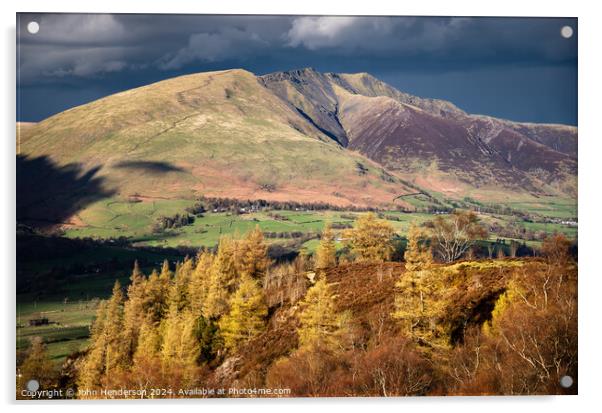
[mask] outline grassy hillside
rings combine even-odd
[[[285,103],[261,85],[253,74],[241,69],[184,76],[110,96],[66,111],[21,131],[20,153],[28,158],[47,156],[59,169],[71,164],[79,164],[84,174],[92,170],[116,201],[135,194],[160,199],[192,199],[199,195],[285,200],[322,201],[340,205],[390,204],[395,196],[408,190],[402,183],[384,173],[381,167],[361,155],[344,150]]]
[[[120,93],[66,111],[38,123],[18,125],[18,185],[17,208],[19,221],[38,227],[62,225],[98,236],[114,236],[120,231],[142,237],[155,218],[183,208],[199,196],[280,201],[322,202],[339,206],[368,206],[389,209],[446,205],[446,200],[470,197],[484,203],[510,202],[528,207],[539,204],[542,195],[551,196],[568,206],[576,198],[575,160],[576,128],[553,125],[530,125],[468,115],[449,102],[408,95],[367,74],[324,74],[308,69],[258,76],[240,69],[186,75]],[[132,199],[143,201],[140,205],[131,204]]]

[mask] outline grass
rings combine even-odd
[[[213,246],[218,243],[220,236],[227,234],[244,234],[258,225],[263,231],[274,232],[290,232],[319,233],[326,222],[353,224],[353,218],[360,213],[332,211],[272,211],[272,216],[266,212],[258,212],[241,215],[226,213],[207,213],[202,217],[197,217],[193,224],[159,234],[151,232],[151,227],[158,217],[162,215],[168,216],[183,212],[186,207],[192,205],[195,201],[187,200],[157,200],[134,203],[112,199],[97,202],[81,214],[80,218],[84,226],[71,228],[66,231],[66,237],[79,238],[87,237],[100,238],[124,236],[129,237],[136,246],[170,247],[186,246],[191,247]],[[407,213],[396,211],[390,211],[383,213],[397,232],[403,235],[407,232],[412,221],[419,224],[431,219],[433,215],[425,213]],[[555,215],[569,217],[572,211],[570,202],[560,199],[546,199],[547,204],[542,203],[534,204],[528,203],[512,204],[513,208],[529,206],[532,212],[548,211],[548,217]],[[557,223],[542,223],[520,222],[517,224],[528,230],[550,233],[562,233],[571,238],[577,238],[577,228]],[[485,223],[497,222],[503,225],[513,220],[510,216],[483,214],[482,218]],[[273,213],[285,218],[275,219]],[[281,238],[268,240],[277,243]]]
[[[17,304],[16,313],[17,318],[16,343],[17,351],[25,350],[33,337],[41,337],[47,346],[47,350],[51,359],[58,364],[62,362],[66,356],[74,352],[82,350],[87,346],[89,335],[89,328],[95,315],[99,300],[109,297],[116,278],[120,281],[122,285],[127,285],[129,275],[123,272],[116,277],[115,273],[109,273],[70,277],[68,281],[62,284],[60,292],[54,292],[47,294],[18,294],[16,300]],[[40,326],[29,326],[29,319],[47,317],[51,324]]]
[[[97,174],[103,186],[125,197],[137,193],[156,198],[193,199],[200,193],[222,196],[256,197],[263,181],[270,180],[277,188],[276,193],[261,193],[260,196],[344,204],[391,204],[395,194],[406,192],[401,183],[382,180],[380,166],[363,156],[351,151],[342,150],[336,143],[320,134],[279,98],[258,83],[256,77],[247,72],[234,70],[183,76],[110,96],[58,114],[29,128],[20,148],[22,154],[29,156],[49,156],[59,166],[76,162],[86,169],[102,166]],[[135,230],[145,226],[145,210],[138,221],[120,218],[126,211],[119,205],[94,210],[81,213],[82,221],[92,224],[97,221],[112,220],[113,227],[102,232],[104,236],[113,236],[117,228]],[[161,162],[172,168],[164,171],[141,167],[119,167],[123,161]],[[356,170],[357,162],[365,165],[366,173],[359,175]],[[225,89],[232,91],[226,96]]]
[[[89,327],[95,314],[96,306],[96,301],[70,303],[66,304],[60,301],[50,301],[38,303],[34,305],[30,302],[20,302],[24,297],[18,298],[17,309],[17,322],[16,341],[17,351],[25,350],[29,345],[31,339],[35,337],[42,337],[47,346],[47,350],[51,359],[57,363],[61,362],[66,356],[74,352],[82,350],[86,347],[89,336]],[[52,324],[45,326],[28,326],[28,320],[39,317],[47,317]]]
[[[544,197],[539,199],[531,201],[505,202],[507,203],[504,203],[512,208],[552,218],[568,219],[577,217],[577,200],[573,199],[556,197]]]

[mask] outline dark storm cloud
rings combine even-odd
[[[269,16],[118,15],[20,14],[18,35],[21,91],[18,117],[25,120],[37,120],[73,105],[86,102],[106,94],[185,73],[240,67],[259,73],[311,66],[323,71],[369,72],[407,90],[419,94],[451,76],[466,87],[453,93],[436,93],[429,95],[463,103],[469,111],[484,112],[490,108],[493,96],[486,97],[488,104],[480,105],[471,78],[478,71],[478,78],[510,68],[521,93],[526,96],[522,120],[576,122],[573,107],[561,115],[545,116],[545,109],[529,110],[527,78],[532,78],[533,67],[541,67],[544,71],[562,67],[573,69],[563,83],[568,88],[575,88],[577,51],[576,20],[541,18],[470,18]],[[561,27],[567,24],[575,28],[575,36],[568,40],[559,35]],[[32,20],[40,22],[40,31],[33,36],[24,27]],[[517,104],[500,102],[497,116],[516,115],[503,109]],[[417,83],[407,86],[407,78],[415,78]],[[544,85],[538,85],[537,94],[546,89]],[[558,88],[559,84],[550,84],[551,89]]]

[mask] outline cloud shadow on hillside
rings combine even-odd
[[[145,172],[151,174],[163,174],[171,172],[186,172],[186,170],[180,167],[174,165],[168,162],[160,161],[150,161],[141,160],[137,161],[123,161],[113,165],[114,168],[134,170]]]
[[[66,223],[73,215],[88,205],[101,199],[110,197],[115,194],[115,191],[106,187],[105,179],[97,175],[102,166],[98,166],[85,170],[81,164],[70,164],[63,166],[59,166],[46,156],[32,157],[17,155],[16,166],[16,176],[17,180],[16,191],[17,202],[16,207],[17,222],[43,230],[48,230],[62,223]]]

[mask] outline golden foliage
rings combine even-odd
[[[19,369],[19,374],[17,377],[17,396],[20,396],[20,392],[25,388],[28,381],[34,379],[38,381],[42,389],[49,389],[56,385],[55,380],[55,369],[47,353],[46,347],[41,337],[33,337],[27,355],[24,360]]]
[[[316,269],[323,269],[331,267],[336,266],[336,248],[334,240],[334,234],[331,227],[330,223],[327,223],[324,228],[319,245],[316,251]]]
[[[236,251],[236,242],[229,237],[223,236],[220,240],[217,253],[210,269],[209,282],[207,293],[203,307],[203,315],[209,318],[218,318],[228,312],[228,301],[231,293],[235,290],[239,275],[237,273],[235,257]]]
[[[408,242],[404,256],[406,270],[396,284],[398,292],[395,297],[395,310],[392,316],[400,321],[403,329],[408,335],[430,346],[444,346],[448,344],[449,338],[439,322],[446,303],[441,297],[444,290],[444,283],[443,274],[433,269],[432,255],[430,249],[425,246],[426,233],[413,223],[408,234]]]
[[[219,325],[226,349],[235,350],[241,343],[254,337],[265,329],[265,319],[267,315],[267,307],[261,289],[255,280],[249,276],[245,275],[230,302],[230,312],[219,321]]]
[[[264,240],[263,234],[258,225],[247,234],[245,238],[239,241],[239,258],[237,262],[239,274],[242,276],[248,276],[257,279],[261,278],[264,274],[269,264],[267,252],[268,247]]]
[[[392,242],[392,238],[394,234],[394,229],[388,221],[379,219],[372,213],[368,213],[359,217],[356,222],[354,229],[346,231],[344,235],[348,244],[358,261],[381,262],[390,260],[394,250]]]
[[[324,278],[321,278],[308,290],[304,299],[300,302],[301,312],[299,315],[300,326],[298,331],[300,347],[309,347],[322,346],[328,348],[335,349],[341,347],[341,338],[346,332],[346,325],[349,315],[345,313],[341,314],[337,313],[334,300],[334,296],[329,285]]]

